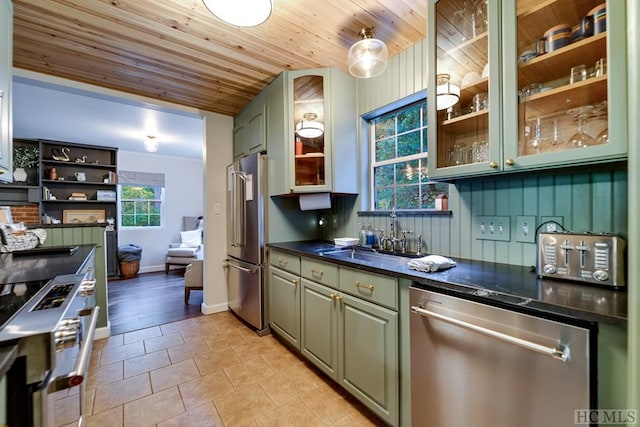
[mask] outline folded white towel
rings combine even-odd
[[[456,262],[449,258],[437,255],[429,255],[424,257],[410,260],[407,264],[410,269],[412,269],[424,272],[433,272],[446,269],[455,266]]]

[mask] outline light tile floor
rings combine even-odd
[[[230,313],[226,312],[181,321],[114,336],[95,342],[87,384],[86,413],[86,426],[164,427],[243,426],[259,427],[266,426],[384,426],[381,421],[337,385],[313,368],[271,335],[259,337]],[[71,422],[77,413],[73,406],[78,400],[76,391],[54,394],[57,426]]]

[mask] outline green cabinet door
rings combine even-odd
[[[360,400],[380,417],[391,425],[398,425],[398,316],[396,312],[344,294],[341,305],[341,319],[339,332],[340,382],[344,388]]]
[[[338,310],[339,304],[336,298],[337,291],[306,279],[302,279],[301,316],[301,352],[305,357],[334,380],[338,380],[338,342],[337,338],[338,324]]]
[[[245,111],[243,110],[234,118],[233,141],[233,156],[234,160],[238,159],[244,156],[248,153],[248,135]]]
[[[271,318],[270,328],[274,331],[283,339],[300,351],[300,277],[276,268],[270,267],[269,272],[269,298]]]
[[[246,119],[247,139],[247,151],[250,153],[260,152],[266,150],[265,111],[263,100],[263,94],[259,93],[251,102],[249,105]]]

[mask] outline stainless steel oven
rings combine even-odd
[[[58,276],[50,281],[15,283],[0,285],[0,319],[4,322],[0,331],[0,349],[8,352],[15,349],[11,357],[6,359],[4,382],[9,393],[10,405],[5,404],[7,424],[13,426],[36,426],[47,427],[59,424],[55,419],[51,394],[58,391],[78,386],[77,411],[72,420],[65,420],[65,424],[73,423],[82,426],[84,411],[85,381],[92,349],[99,309],[96,305],[94,293],[95,281],[85,279],[85,274]]]

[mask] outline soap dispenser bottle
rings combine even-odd
[[[369,247],[373,247],[375,243],[375,234],[373,229],[372,229],[370,223],[367,228],[366,235],[366,246]]]

